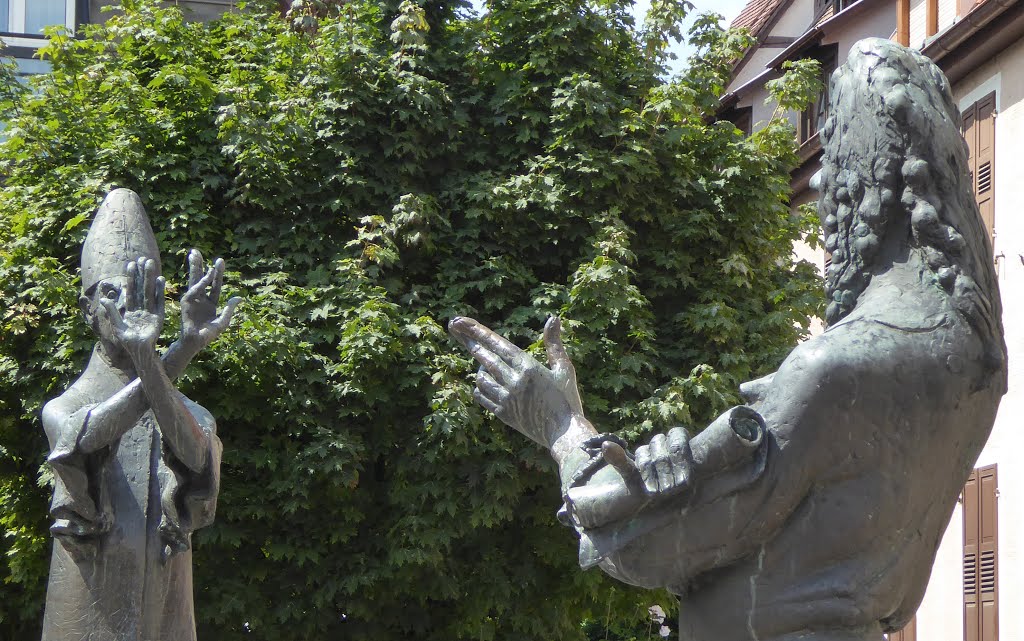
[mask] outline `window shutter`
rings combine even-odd
[[[997,522],[997,484],[995,465],[979,469],[980,511],[978,588],[980,605],[980,641],[998,641],[998,613]]]
[[[994,236],[994,146],[995,124],[995,95],[994,91],[977,103],[976,128],[977,133],[975,171],[975,192],[982,218],[989,233]]]
[[[964,641],[979,641],[979,623],[977,591],[977,577],[979,530],[979,497],[977,472],[975,469],[970,475],[964,487],[963,496],[963,579],[964,613]]]
[[[962,115],[964,137],[968,147],[969,157],[969,168],[972,186],[983,222],[990,235],[994,239],[994,185],[995,171],[994,164],[995,110],[995,93],[992,92],[968,108]]]
[[[977,144],[977,102],[962,113],[962,132],[968,148],[968,169],[972,186],[972,191],[976,192],[975,181],[976,174]]]
[[[975,469],[965,485],[963,495],[964,538],[963,559],[964,630],[964,641],[998,641],[998,553],[997,484],[996,465]]]

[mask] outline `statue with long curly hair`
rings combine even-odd
[[[697,641],[880,641],[884,632],[900,629],[912,617],[924,595],[937,547],[962,487],[989,434],[1006,384],[1006,354],[991,246],[973,198],[959,116],[944,76],[925,56],[884,39],[859,41],[832,80],[830,115],[821,132],[824,148],[819,211],[832,261],[826,278],[828,330],[796,347],[774,374],[740,386],[748,405],[733,408],[692,439],[677,428],[630,453],[616,436],[598,433],[584,416],[573,367],[562,345],[557,318],[544,329],[550,369],[472,319],[453,319],[451,330],[481,364],[475,394],[479,403],[517,430],[550,450],[559,467],[565,504],[558,517],[580,534],[580,560],[632,585],[667,588],[680,597],[682,639]]]

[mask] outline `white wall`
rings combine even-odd
[[[957,0],[939,0],[938,5],[938,27],[940,31],[952,25],[956,21]]]
[[[1004,327],[1009,356],[1009,391],[1002,401],[992,434],[977,462],[977,466],[998,464],[998,538],[999,638],[1004,641],[1024,640],[1024,545],[1024,467],[1021,463],[1021,417],[1024,412],[1024,248],[1024,218],[1020,212],[1024,197],[1024,162],[1019,151],[1024,141],[1024,41],[1019,41],[954,87],[955,99],[962,110],[994,89],[997,95],[995,189],[995,247],[1002,298]],[[962,532],[962,515],[958,506],[944,537],[925,598],[918,615],[918,638],[924,641],[961,641],[963,637],[961,578]]]
[[[924,43],[926,31],[926,0],[911,0],[909,32],[909,42],[911,47],[921,48]]]

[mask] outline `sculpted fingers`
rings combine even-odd
[[[140,258],[139,260],[143,286],[143,301],[142,310],[155,312],[157,307],[156,293],[157,289],[158,270],[155,260]]]
[[[655,473],[657,478],[658,486],[660,492],[664,492],[673,488],[673,475],[672,464],[666,435],[662,434],[657,434],[651,439],[650,448],[654,462]]]
[[[635,458],[635,464],[640,473],[646,492],[653,495],[671,493],[686,487],[689,483],[690,471],[690,458],[687,432],[682,428],[675,428],[667,434],[656,434],[648,445],[637,448]]]
[[[237,307],[244,300],[240,297],[236,296],[228,300],[224,310],[221,313],[213,322],[213,324],[222,330],[227,328]]]
[[[217,258],[214,264],[214,277],[211,285],[209,297],[216,304],[219,300],[226,266],[222,258]]]
[[[468,345],[470,353],[482,366],[492,376],[506,385],[510,385],[516,378],[515,372],[507,365],[505,361],[486,348],[482,345],[471,341]]]
[[[108,322],[119,336],[126,330],[126,326],[113,300],[102,298],[99,301],[101,306],[98,311],[102,321]]]
[[[140,310],[146,310],[147,298],[146,263],[146,258],[140,256],[135,262],[135,267],[133,271],[135,279],[135,297],[133,303],[133,309]]]
[[[630,479],[636,476],[638,471],[634,463],[629,457],[623,447],[617,443],[612,441],[605,441],[601,447],[602,453],[606,461],[615,468],[624,479]]]
[[[509,392],[502,386],[482,367],[481,367],[477,375],[477,389],[487,398],[499,405],[503,404],[509,398]]]
[[[156,277],[155,290],[155,312],[160,318],[164,318],[165,312],[165,290],[166,282],[163,276]]]
[[[125,306],[126,310],[132,310],[138,307],[137,299],[139,290],[138,275],[138,266],[135,261],[131,261],[126,264],[125,271],[126,278],[125,291]]]
[[[676,427],[668,432],[667,439],[670,460],[672,464],[673,488],[680,488],[689,484],[690,466],[689,438],[685,429]]]
[[[494,355],[503,360],[509,365],[516,365],[521,358],[524,352],[509,341],[502,337],[483,325],[472,319],[463,317],[452,319],[450,326],[450,331],[460,342],[472,351],[472,343],[480,345]]]
[[[198,249],[193,249],[189,252],[188,259],[189,272],[188,289],[196,285],[202,277],[205,269],[204,261],[201,253]]]
[[[552,316],[547,321],[544,328],[544,342],[549,366],[557,372],[567,368],[572,368],[572,364],[568,356],[561,338],[561,325],[560,318],[556,316]]]
[[[657,493],[659,488],[655,463],[649,446],[641,446],[636,449],[634,460],[636,466],[640,473],[646,492],[652,495]]]
[[[500,410],[497,404],[482,394],[479,388],[474,388],[473,395],[476,402],[487,410],[497,415]]]
[[[208,269],[205,274],[190,287],[182,298],[194,301],[199,299],[214,280],[216,273],[216,268],[215,266]]]

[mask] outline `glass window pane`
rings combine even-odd
[[[65,25],[65,8],[67,0],[30,0],[25,3],[25,33],[40,33],[45,26]]]
[[[9,0],[0,0],[0,31],[7,32],[9,31]]]
[[[47,73],[51,70],[50,61],[37,59],[15,58],[15,62],[17,66],[19,75],[26,76]]]

